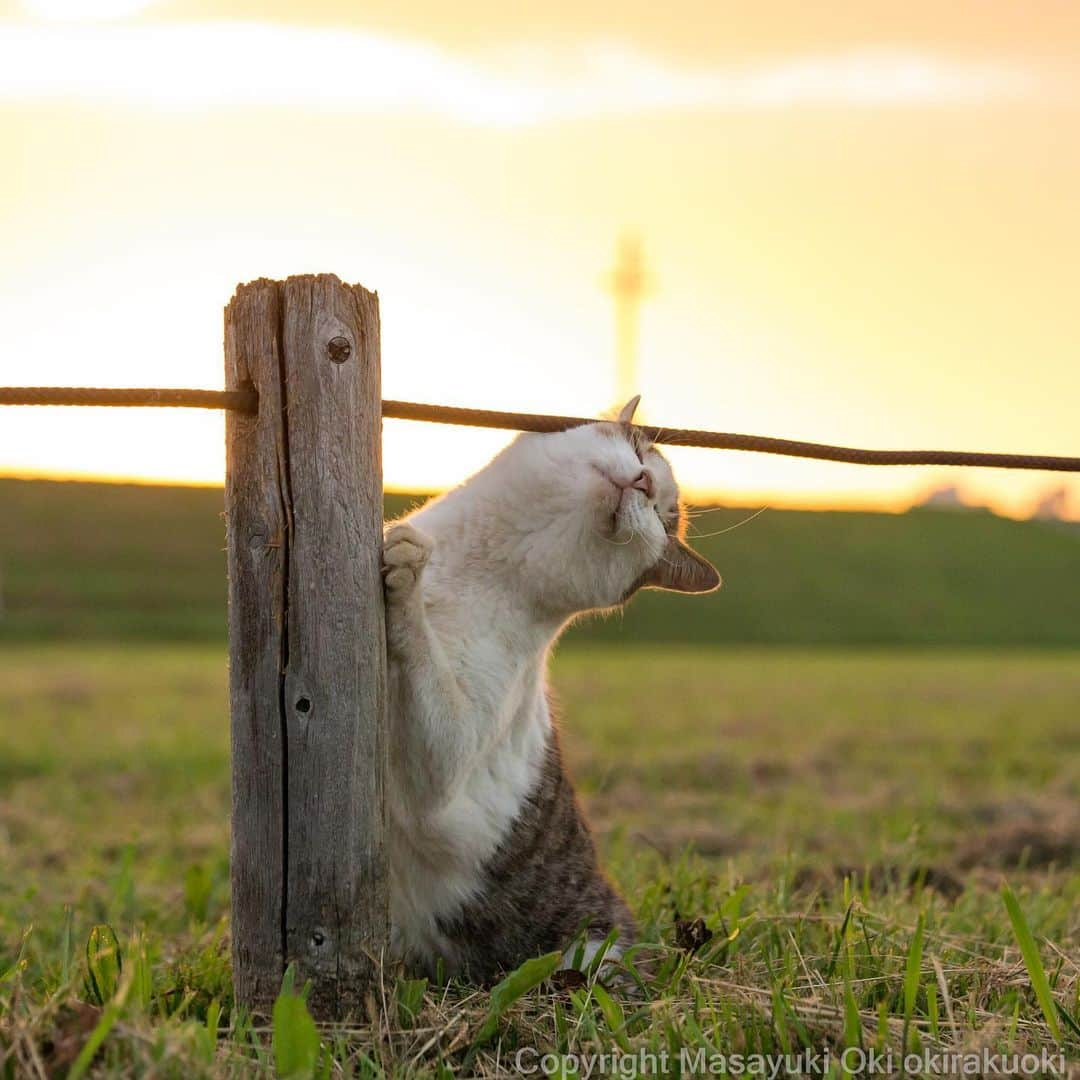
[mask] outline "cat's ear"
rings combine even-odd
[[[663,554],[655,566],[644,575],[641,587],[654,588],[687,593],[709,593],[721,586],[721,576],[711,563],[675,536],[670,536]]]
[[[634,414],[641,400],[641,395],[639,394],[630,399],[618,414],[617,422],[621,424],[632,424]]]

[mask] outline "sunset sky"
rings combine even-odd
[[[540,3],[161,0],[0,0],[0,384],[222,386],[221,311],[238,281],[326,270],[380,292],[385,397],[520,410],[595,413],[615,405],[612,308],[602,283],[621,232],[639,234],[655,287],[642,312],[640,389],[649,421],[861,445],[1080,454],[1080,4],[970,2]],[[0,409],[0,473],[219,482],[223,474],[223,418],[200,411]],[[1056,477],[985,471],[883,470],[684,449],[670,454],[687,490],[745,504],[904,507],[933,484],[954,480],[1006,513],[1023,514]],[[458,482],[511,436],[388,421],[384,438],[387,486],[430,489]],[[1072,482],[1072,512],[1080,517],[1080,486]]]

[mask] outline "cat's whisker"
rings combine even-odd
[[[743,526],[758,517],[771,507],[767,505],[760,508],[752,514],[728,527],[711,533],[703,534],[694,534],[693,539],[697,540],[715,537],[727,533]]]
[[[688,519],[696,518],[708,514],[731,510],[733,507],[721,506],[702,507],[694,509],[688,508],[685,509],[685,514]]]
[[[598,530],[593,530],[597,536],[606,542],[615,546],[626,546],[634,541],[636,534],[631,527],[630,535],[628,539],[624,541],[620,541],[604,534]]]

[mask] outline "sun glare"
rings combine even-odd
[[[118,18],[134,14],[154,5],[159,0],[24,0],[23,6],[31,14],[47,19],[61,21],[83,21]]]
[[[380,290],[384,394],[389,398],[498,409],[585,414],[615,405],[614,315],[597,281],[621,229],[639,231],[657,287],[642,311],[633,389],[643,393],[647,421],[865,446],[1074,453],[1078,307],[1073,303],[1080,149],[1062,136],[1080,108],[1080,84],[1054,59],[1012,42],[973,49],[966,21],[938,39],[907,38],[875,25],[860,35],[806,32],[766,48],[750,16],[685,28],[683,49],[626,27],[600,38],[591,19],[570,19],[566,33],[545,39],[528,20],[470,36],[433,2],[395,20],[367,18],[344,0],[305,5],[96,0],[16,0],[17,17],[0,18],[0,142],[12,164],[0,171],[0,383],[20,385],[221,386],[221,308],[238,281],[328,270]],[[120,410],[0,411],[0,474],[87,475],[207,483],[223,478],[222,417]],[[745,504],[904,507],[946,479],[931,470],[886,470],[674,448],[671,454],[686,493]],[[387,423],[384,457],[387,486],[432,489],[459,483],[501,447],[511,434]],[[1027,514],[1058,478],[982,471],[956,475],[966,497]]]

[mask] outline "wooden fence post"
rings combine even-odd
[[[380,560],[382,524],[380,344],[377,295],[328,275],[257,281],[240,286],[225,312],[226,387],[254,386],[260,396],[257,416],[228,413],[226,500],[228,545],[232,786],[232,929],[234,982],[238,1002],[265,1011],[277,994],[286,964],[296,963],[298,987],[312,980],[311,1011],[323,1019],[361,1012],[388,935],[384,781],[386,769],[386,656]]]

